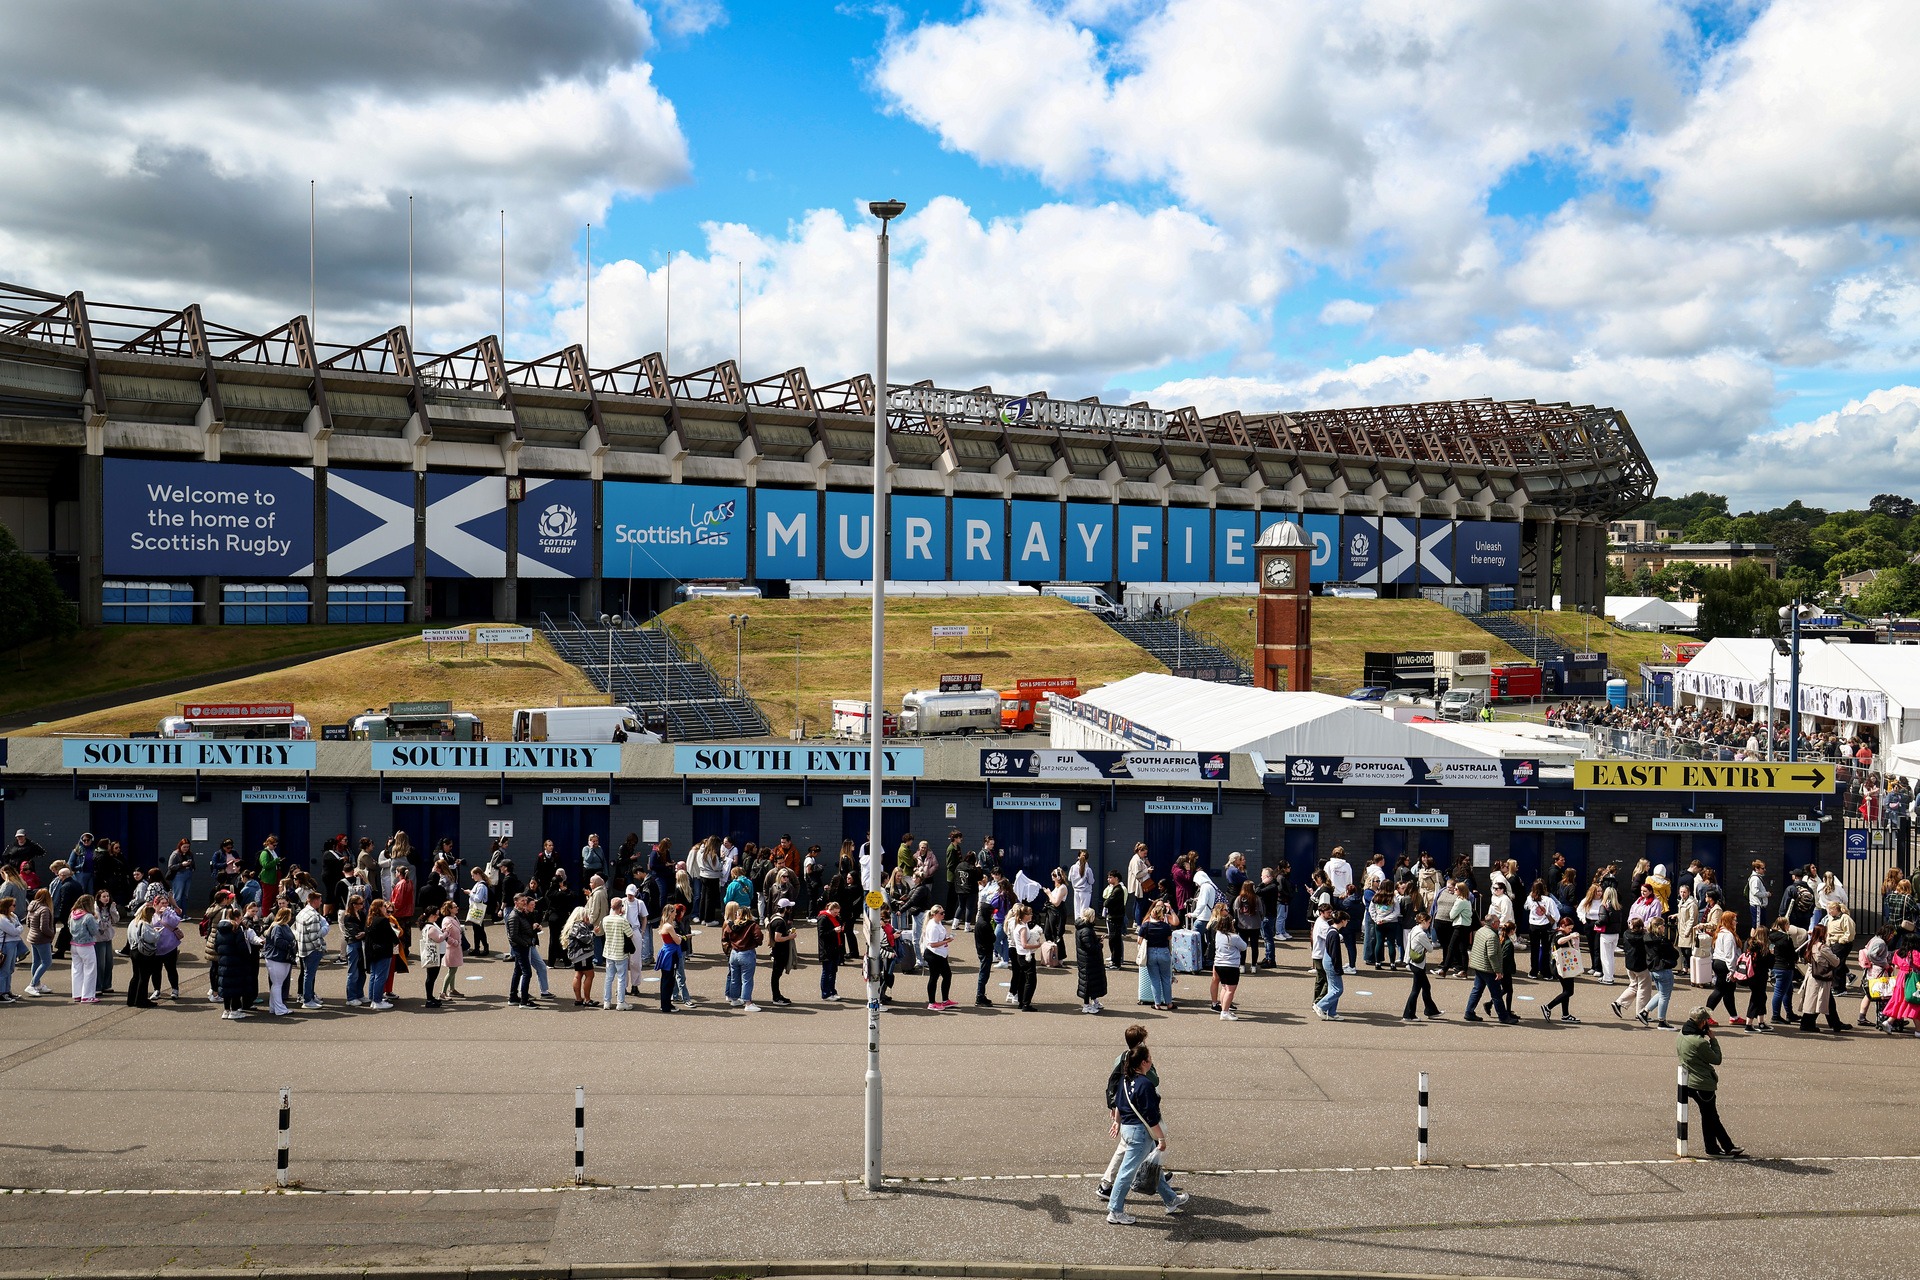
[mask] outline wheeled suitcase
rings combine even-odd
[[[1202,939],[1199,931],[1190,929],[1175,930],[1171,937],[1171,957],[1174,971],[1181,973],[1199,973],[1202,967]]]

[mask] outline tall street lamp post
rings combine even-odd
[[[881,913],[880,870],[882,847],[884,748],[883,674],[884,586],[887,573],[887,525],[886,521],[888,377],[887,366],[889,250],[888,223],[906,212],[903,201],[870,201],[869,212],[881,222],[877,240],[876,365],[874,384],[873,495],[870,540],[872,556],[871,674],[869,712],[869,840],[863,880],[866,893],[864,916],[868,1050],[864,1089],[864,1186],[871,1192],[882,1188],[882,1085],[879,1051]]]

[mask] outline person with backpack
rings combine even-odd
[[[151,1008],[157,1005],[150,992],[158,987],[160,968],[157,956],[160,932],[154,922],[156,913],[153,902],[149,901],[138,910],[128,924],[126,933],[131,972],[125,1002],[130,1007]]]
[[[1850,1030],[1840,1018],[1833,1000],[1834,985],[1841,971],[1841,962],[1838,954],[1829,944],[1826,923],[1813,925],[1802,953],[1807,967],[1806,976],[1800,988],[1798,998],[1799,1030],[1809,1033],[1816,1031],[1818,1019],[1824,1014],[1830,1031],[1841,1033]]]
[[[790,913],[794,911],[795,905],[791,898],[781,897],[775,901],[774,909],[766,924],[766,935],[770,949],[770,972],[771,1002],[778,1006],[788,1006],[793,1003],[780,992],[780,978],[793,968],[795,932]]]
[[[1413,915],[1414,927],[1407,936],[1407,962],[1411,983],[1402,1016],[1404,1022],[1417,1022],[1416,1009],[1423,1001],[1425,1015],[1430,1021],[1444,1016],[1433,998],[1428,966],[1430,959],[1440,953],[1432,933],[1430,917],[1425,910],[1416,907]]]
[[[572,908],[562,927],[562,935],[566,958],[573,970],[573,1002],[575,1007],[584,1007],[589,1003],[592,992],[595,953],[594,922],[587,905],[583,902]]]
[[[676,904],[664,911],[655,958],[656,967],[660,977],[660,988],[659,992],[661,1012],[672,1013],[676,1011],[674,1002],[677,987],[684,987],[682,947],[680,943],[682,914],[686,909],[684,905]]]
[[[1125,1202],[1143,1165],[1153,1163],[1163,1166],[1166,1147],[1158,1088],[1149,1074],[1152,1070],[1151,1052],[1143,1042],[1128,1051],[1113,1113],[1112,1129],[1127,1149],[1109,1191],[1107,1221],[1111,1225],[1134,1225],[1138,1220],[1125,1212]],[[1163,1180],[1157,1180],[1155,1185],[1169,1216],[1182,1214],[1191,1202],[1190,1194],[1175,1191]]]
[[[1676,1040],[1676,1053],[1685,1072],[1683,1094],[1695,1103],[1701,1114],[1701,1134],[1710,1158],[1744,1159],[1745,1152],[1731,1140],[1720,1120],[1717,1107],[1718,1067],[1723,1061],[1721,1046],[1712,1033],[1714,1023],[1709,1008],[1697,1007],[1689,1014]]]
[[[1621,944],[1620,955],[1626,969],[1628,979],[1626,990],[1612,1002],[1611,1007],[1616,1018],[1625,1016],[1624,1007],[1630,1003],[1637,1009],[1646,1007],[1652,988],[1652,981],[1649,973],[1645,921],[1642,917],[1630,915]]]

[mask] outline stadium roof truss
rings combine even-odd
[[[384,436],[423,449],[431,442],[580,450],[599,461],[611,454],[750,459],[826,471],[871,463],[875,386],[867,374],[817,386],[802,367],[749,381],[732,360],[676,374],[656,352],[611,368],[592,368],[578,344],[526,361],[508,362],[495,335],[446,353],[415,352],[402,326],[353,345],[318,343],[304,315],[260,335],[209,322],[197,304],[174,310],[89,301],[0,282],[0,436],[45,444],[48,421],[87,428],[89,448],[108,421],[196,429],[214,459],[224,430],[303,432],[315,440]],[[1509,517],[1532,505],[1593,519],[1619,515],[1651,498],[1657,478],[1624,413],[1612,408],[1480,399],[1404,405],[1201,415],[1194,409],[1054,401],[1043,393],[943,392],[924,382],[889,392],[888,463],[899,473],[993,475],[1018,495],[1020,477],[1047,478],[1066,496],[1095,496],[1086,480],[1121,498],[1263,506],[1308,510]]]

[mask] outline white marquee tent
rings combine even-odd
[[[1697,623],[1697,609],[1690,612],[1658,597],[1607,596],[1604,605],[1604,614],[1621,627],[1651,631],[1692,628]]]

